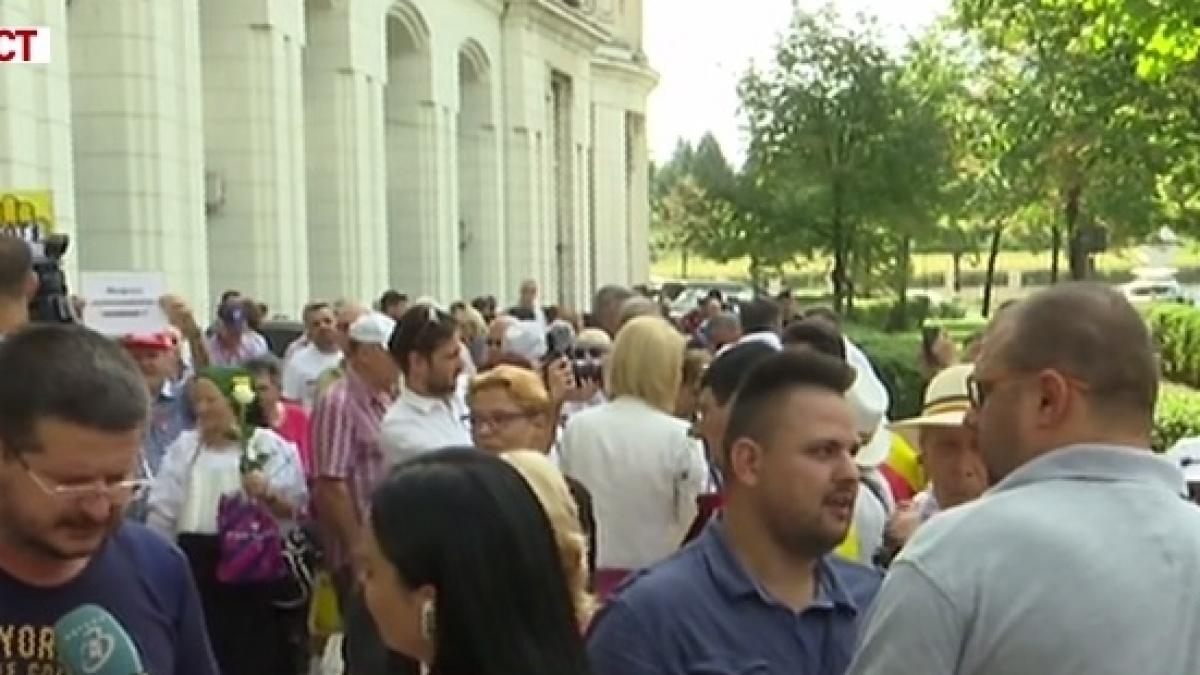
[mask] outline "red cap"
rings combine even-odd
[[[132,334],[124,336],[121,340],[121,344],[127,348],[131,348],[166,350],[170,350],[175,348],[176,342],[172,335],[166,332],[161,332],[157,333],[152,333]]]

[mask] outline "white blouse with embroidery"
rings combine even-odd
[[[241,491],[240,448],[233,442],[224,447],[210,447],[202,444],[197,430],[189,430],[182,433],[168,449],[149,495],[147,525],[171,538],[181,533],[216,534],[218,505],[221,496]],[[256,429],[250,441],[250,447],[268,456],[262,471],[270,492],[297,508],[305,506],[308,495],[301,461],[297,447],[269,429]]]

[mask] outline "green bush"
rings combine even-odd
[[[1195,387],[1200,387],[1200,309],[1191,306],[1174,304],[1159,304],[1151,307],[1145,313],[1146,319],[1159,351],[1163,376],[1171,381]]]
[[[1168,449],[1182,438],[1200,436],[1200,391],[1176,385],[1165,384],[1160,391],[1158,403],[1155,412],[1155,421],[1153,439],[1153,446],[1156,451],[1162,452]]]
[[[925,382],[918,368],[918,358],[921,342],[920,333],[884,333],[867,327],[851,326],[846,329],[847,334],[868,356],[890,394],[891,402],[889,417],[894,420],[920,415]]]

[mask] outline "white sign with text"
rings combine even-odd
[[[116,337],[132,334],[156,333],[167,328],[168,321],[159,304],[159,300],[166,290],[162,275],[151,273],[112,272],[82,272],[81,277],[82,296],[86,303],[83,320],[86,326],[103,334]]]

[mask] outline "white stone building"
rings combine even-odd
[[[599,283],[638,283],[648,278],[648,162],[644,105],[657,80],[642,51],[642,0],[1,0],[0,25],[48,25],[55,32],[52,65],[0,65],[0,189],[53,189],[60,230],[74,235],[67,271],[162,271],[170,287],[206,310],[222,289],[238,288],[291,316],[309,298],[375,298],[385,287],[448,300],[490,292],[509,302],[521,278],[538,278],[545,298],[580,306]]]

